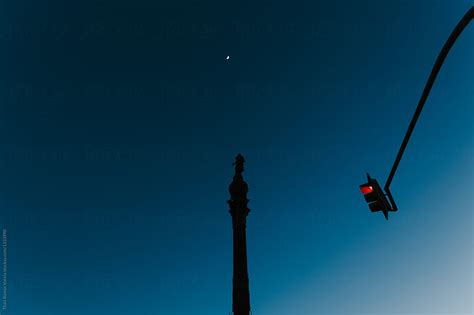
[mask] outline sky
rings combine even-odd
[[[254,315],[379,314],[469,314],[473,313],[474,105],[474,25],[467,26],[444,63],[390,188],[399,208],[387,222],[381,213],[371,213],[358,189],[369,173],[384,184],[436,57],[455,25],[473,3],[467,0],[385,1],[158,1],[88,0],[73,2],[54,0],[0,1],[0,227],[6,231],[8,260],[7,307],[1,315],[136,315],[214,315],[231,313],[232,249],[232,225],[227,203],[235,155],[242,152],[246,159],[244,177],[249,186],[250,212],[247,222],[248,259],[252,310]]]

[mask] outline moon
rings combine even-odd
[[[228,56],[226,56],[225,60],[229,60],[230,58],[229,54]]]

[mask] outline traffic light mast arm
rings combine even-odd
[[[438,56],[429,77],[409,126],[402,143],[393,165],[384,188],[395,207],[389,188],[393,178],[407,145],[424,105],[442,65],[450,50],[459,36],[465,28],[474,17],[474,6],[472,6],[456,26],[445,43]]]
[[[397,211],[398,209],[396,204],[393,198],[390,190],[389,187],[385,186],[385,189],[384,187],[387,196],[388,196],[391,206],[391,211]]]

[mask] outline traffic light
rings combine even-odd
[[[360,185],[360,190],[369,206],[369,209],[374,212],[382,211],[386,219],[388,220],[388,211],[396,211],[390,204],[381,188],[376,179],[371,178],[369,174],[367,174],[368,182],[364,184]]]

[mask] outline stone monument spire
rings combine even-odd
[[[244,166],[245,158],[240,154],[238,154],[234,163],[235,167],[235,174],[232,182],[229,187],[229,191],[231,198],[228,202],[230,209],[230,213],[232,217],[233,235],[233,289],[232,293],[233,303],[232,307],[233,315],[250,315],[250,302],[249,285],[247,261],[246,232],[246,219],[250,210],[247,206],[249,200],[247,199],[248,185],[243,179]]]

